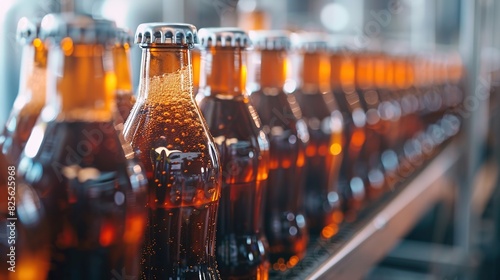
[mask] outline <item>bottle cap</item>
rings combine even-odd
[[[39,37],[40,27],[40,19],[29,19],[25,17],[22,17],[18,22],[16,36],[18,43],[23,44],[31,44],[34,40],[35,39]]]
[[[198,43],[197,30],[194,25],[182,23],[143,23],[138,26],[135,36],[135,42],[142,47],[163,46],[183,46],[191,48]]]
[[[233,47],[246,48],[250,46],[251,42],[247,34],[244,30],[237,28],[201,28],[198,33],[200,44],[203,47]]]
[[[291,44],[290,37],[290,32],[282,30],[261,30],[257,31],[250,31],[249,36],[252,42],[255,49],[262,50],[286,50],[290,49]]]
[[[116,40],[116,26],[114,22],[106,19],[96,19],[88,15],[69,13],[61,13],[59,14],[49,14],[44,17],[41,24],[41,30],[40,35],[41,39],[45,40],[47,39],[55,41],[57,43],[63,39],[68,37],[72,39],[74,43],[86,43],[90,44],[95,43],[103,44],[114,43]]]
[[[317,33],[306,32],[302,33],[293,33],[291,36],[292,48],[300,51],[309,52],[324,51],[328,50],[328,44],[327,35],[322,33]]]
[[[132,45],[133,36],[132,35],[128,29],[122,28],[117,28],[116,33],[117,33],[116,37],[117,41],[117,45],[122,46],[126,44],[130,46]]]

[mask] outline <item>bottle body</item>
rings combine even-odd
[[[19,167],[19,171],[23,181],[37,190],[45,210],[40,214],[40,218],[45,224],[44,231],[48,231],[50,244],[50,271],[46,277],[52,279],[76,279],[80,277],[92,279],[106,279],[113,276],[113,272],[121,273],[125,272],[129,275],[138,275],[139,253],[145,219],[143,205],[145,201],[144,185],[140,185],[142,173],[136,162],[125,158],[116,130],[111,122],[94,123],[84,122],[50,122],[37,125],[33,138],[42,134],[50,136],[43,139],[35,156],[23,155]],[[24,203],[21,197],[19,208],[29,207],[29,200]],[[98,265],[91,264],[99,259]],[[27,146],[28,152],[34,147]]]
[[[215,145],[192,95],[192,74],[188,49],[172,48],[144,48],[143,53],[139,96],[125,125],[124,138],[140,153],[139,158],[145,167],[149,184],[147,209],[149,213],[146,229],[146,239],[143,247],[142,272],[142,279],[150,279],[174,277],[189,279],[218,279],[215,255],[215,231],[217,210],[220,194],[220,167],[218,154]]]
[[[331,93],[317,91],[313,93],[307,93],[302,89],[294,93],[303,115],[304,120],[307,124],[309,135],[309,140],[305,152],[307,162],[306,173],[306,184],[305,203],[309,232],[316,234],[321,234],[322,237],[328,238],[338,231],[338,225],[342,220],[342,214],[340,210],[340,198],[338,194],[338,185],[340,166],[342,160],[343,130],[343,118]]]
[[[218,147],[221,157],[222,175],[223,181],[221,198],[218,215],[217,230],[217,259],[220,273],[223,279],[268,279],[267,241],[262,231],[262,215],[263,197],[266,186],[266,180],[268,175],[269,145],[265,136],[260,130],[260,122],[256,114],[250,106],[247,97],[241,96],[230,99],[221,99],[214,96],[207,96],[199,101],[199,105],[207,121],[208,125]]]
[[[308,234],[303,209],[304,180],[305,164],[305,145],[308,139],[307,127],[303,121],[294,114],[298,107],[295,101],[289,101],[293,96],[286,95],[282,90],[274,89],[264,89],[260,91],[254,92],[250,95],[251,100],[257,111],[270,142],[270,158],[268,184],[266,196],[264,227],[270,247],[270,259],[273,264],[280,262],[286,265],[290,262],[295,263],[304,256],[308,238]]]

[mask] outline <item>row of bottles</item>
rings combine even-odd
[[[15,169],[15,215],[8,211],[8,201],[1,198],[1,224],[17,217],[17,256],[16,273],[9,273],[3,261],[1,276],[6,279],[117,279],[130,277],[145,279],[267,279],[271,270],[281,271],[294,266],[305,256],[310,237],[332,238],[344,222],[353,222],[364,207],[395,188],[437,150],[438,146],[458,132],[460,120],[452,110],[462,102],[460,60],[452,54],[428,57],[371,51],[353,51],[328,42],[323,34],[303,33],[291,34],[285,31],[245,31],[235,28],[197,28],[188,24],[146,23],[137,28],[135,42],[143,49],[137,97],[133,93],[129,52],[132,41],[128,33],[109,21],[76,14],[51,14],[44,17],[40,27],[26,19],[20,21],[18,29],[19,38],[25,49],[18,97],[0,140],[1,153],[0,166],[4,170]],[[10,245],[2,239],[2,256],[7,255]],[[6,171],[1,173],[2,188],[7,189]]]

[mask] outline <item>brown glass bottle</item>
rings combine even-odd
[[[50,14],[43,18],[41,36],[49,41],[49,49],[47,79],[47,102],[28,140],[19,163],[19,191],[16,196],[19,232],[23,239],[19,241],[21,259],[17,268],[26,278],[47,279],[109,279],[116,276],[139,277],[140,247],[142,243],[145,222],[146,182],[142,167],[138,163],[130,146],[125,143],[121,134],[122,124],[115,122],[116,106],[114,98],[115,79],[112,66],[104,63],[111,60],[110,48],[115,39],[115,23],[103,20],[97,21],[87,16],[71,14]],[[33,242],[45,235],[49,237],[47,242]],[[48,253],[47,259],[40,257],[42,252]]]
[[[218,214],[216,246],[218,268],[223,279],[268,279],[269,263],[267,259],[267,241],[262,230],[263,195],[269,170],[269,145],[267,137],[262,131],[260,120],[249,102],[245,87],[246,81],[246,49],[251,41],[243,30],[233,28],[206,28],[198,30],[201,44],[204,48],[201,54],[201,66],[200,89],[197,97],[198,103],[218,147],[220,154],[222,171],[222,192]]]
[[[330,54],[330,60],[331,70],[330,79],[333,95],[338,104],[344,120],[344,144],[342,148],[344,154],[341,165],[339,180],[339,191],[342,203],[342,207],[346,221],[352,221],[356,218],[356,213],[360,210],[365,196],[364,182],[363,178],[367,175],[363,168],[358,169],[360,153],[366,141],[366,133],[365,129],[366,121],[366,116],[361,106],[358,95],[355,90],[355,61],[350,51],[334,48]]]
[[[327,51],[327,42],[322,39],[320,34],[298,34],[293,35],[293,43],[295,50],[295,66],[299,73],[296,79],[300,87],[293,93],[301,109],[310,137],[305,153],[307,162],[306,177],[305,206],[309,231],[313,234],[320,234],[324,238],[331,238],[338,230],[339,225],[343,218],[343,214],[340,207],[340,199],[337,187],[339,177],[340,165],[342,161],[343,129],[343,118],[337,103],[330,90],[330,62]]]
[[[17,162],[37,118],[45,103],[45,82],[46,60],[46,49],[42,41],[38,38],[39,32],[39,21],[30,20],[26,18],[22,18],[18,23],[17,34],[17,38],[23,49],[19,89],[14,105],[1,135],[0,136],[0,170],[0,188],[4,195],[0,195],[0,232],[5,235],[0,240],[0,253],[3,257],[0,266],[0,279],[11,279],[14,274],[8,271],[9,264],[4,259],[6,255],[10,253],[10,247],[13,241],[8,238],[10,232],[7,226],[9,223],[7,218],[12,218],[9,214],[9,206],[13,209],[15,205],[13,198],[9,197],[8,193],[15,192],[15,183],[16,166]]]
[[[270,247],[270,258],[273,269],[284,270],[295,265],[305,254],[308,237],[306,226],[306,220],[303,213],[303,206],[305,159],[305,145],[309,139],[307,128],[301,117],[300,109],[293,96],[284,92],[284,87],[288,69],[288,51],[290,44],[288,33],[277,31],[251,31],[250,34],[254,49],[251,54],[249,69],[251,93],[250,100],[262,121],[264,133],[269,137],[270,145],[270,167],[266,199],[264,226],[265,231]]]
[[[44,44],[38,37],[38,33],[39,25],[25,18],[19,20],[18,29],[18,35],[19,41],[23,46],[23,50],[20,80],[19,91],[12,110],[4,128],[2,135],[0,135],[0,149],[10,164],[16,164],[32,129],[45,103],[46,79],[46,70],[47,52]]]
[[[382,151],[389,146],[385,138],[387,124],[384,123],[388,121],[380,117],[381,101],[379,95],[379,91],[375,86],[374,78],[375,72],[375,63],[374,54],[368,50],[364,50],[354,54],[355,64],[355,72],[356,90],[359,96],[361,105],[366,115],[366,141],[362,149],[360,156],[366,169],[367,174],[365,183],[367,192],[367,197],[373,200],[378,198],[384,191],[386,185],[381,158]]]
[[[215,235],[217,210],[220,196],[221,174],[219,155],[211,135],[198,107],[194,101],[190,49],[197,40],[196,28],[188,24],[151,23],[139,25],[136,34],[136,42],[143,48],[138,98],[125,125],[124,136],[140,154],[139,158],[145,166],[149,185],[149,195],[147,207],[149,213],[142,262],[142,279],[219,279],[215,253]]]
[[[117,33],[117,42],[113,50],[113,61],[116,77],[116,99],[118,111],[124,122],[125,122],[129,115],[132,108],[136,101],[134,94],[131,76],[132,75],[130,63],[129,50],[131,46],[131,35],[125,29],[118,29]]]

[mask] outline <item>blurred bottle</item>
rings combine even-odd
[[[331,238],[338,230],[338,226],[343,217],[340,207],[340,200],[338,192],[338,185],[340,166],[342,161],[343,129],[343,118],[338,105],[330,90],[330,62],[328,54],[328,46],[321,34],[305,33],[299,33],[292,36],[293,47],[296,51],[294,57],[296,71],[300,73],[294,78],[300,86],[294,93],[308,128],[310,138],[305,152],[307,164],[306,180],[305,203],[309,232],[320,235],[325,238]]]
[[[250,103],[245,89],[246,79],[246,48],[251,44],[247,34],[242,30],[234,28],[205,28],[199,30],[199,36],[203,49],[201,55],[202,60],[201,69],[200,89],[197,100],[220,152],[223,179],[221,200],[219,206],[217,229],[217,262],[222,279],[268,279],[269,263],[267,259],[267,242],[262,231],[263,194],[269,170],[269,144],[266,136],[263,132],[259,118]]]
[[[18,22],[17,33],[17,40],[22,45],[23,53],[20,77],[19,91],[7,122],[0,137],[0,167],[2,171],[0,174],[0,187],[4,193],[0,198],[0,231],[2,238],[0,238],[0,253],[4,256],[8,255],[10,246],[8,237],[10,232],[7,227],[8,209],[9,206],[15,206],[15,201],[9,201],[7,194],[11,191],[15,191],[15,180],[8,180],[15,177],[16,171],[15,166],[24,147],[35,122],[39,115],[45,103],[45,87],[46,55],[46,49],[39,37],[39,21],[23,18]],[[7,270],[8,265],[5,261],[0,264],[0,279],[6,278],[12,274]],[[9,173],[13,173],[9,177]]]
[[[19,22],[17,34],[18,40],[23,46],[23,52],[20,78],[19,91],[13,107],[0,139],[0,146],[2,153],[6,158],[10,164],[16,164],[36,121],[41,111],[45,104],[46,96],[46,74],[47,52],[44,43],[38,38],[39,22],[33,21],[23,17]]]
[[[346,221],[353,221],[357,213],[361,208],[365,195],[364,179],[367,175],[366,169],[360,168],[360,153],[365,143],[366,139],[365,127],[366,123],[366,116],[360,104],[359,97],[355,90],[355,61],[351,52],[337,45],[331,45],[330,61],[331,69],[330,79],[333,95],[338,104],[343,116],[344,124],[344,144],[342,148],[344,152],[341,165],[339,180],[339,192],[341,196],[342,207]]]
[[[134,94],[131,75],[132,75],[129,50],[131,46],[132,37],[128,31],[123,29],[117,29],[117,41],[113,50],[113,61],[116,77],[116,101],[118,110],[124,122],[125,122],[129,115],[132,108],[136,101]]]
[[[306,220],[303,214],[304,174],[306,165],[305,154],[305,146],[309,140],[307,128],[302,118],[300,109],[293,95],[286,94],[284,90],[285,83],[288,76],[290,39],[288,33],[283,31],[251,31],[250,36],[255,49],[250,53],[251,66],[249,65],[250,84],[251,93],[250,98],[258,113],[263,125],[263,130],[269,138],[270,144],[270,169],[266,197],[265,218],[264,227],[270,247],[270,259],[273,264],[273,269],[284,270],[295,265],[304,256],[308,239],[308,234],[306,228]]]
[[[366,193],[367,197],[373,200],[378,198],[385,191],[386,183],[381,158],[381,152],[390,145],[385,140],[385,135],[390,132],[386,131],[390,126],[385,123],[389,120],[381,118],[381,113],[380,108],[383,104],[380,99],[378,90],[375,86],[375,54],[370,50],[367,49],[353,53],[355,63],[355,75],[356,91],[359,96],[360,102],[366,117],[366,138],[367,140],[363,146],[360,156],[367,173],[365,184],[367,192]]]
[[[242,28],[242,29],[247,31],[252,30],[267,30],[271,28],[271,16],[269,12],[260,0],[242,0],[238,2],[237,8],[238,12],[238,27]]]
[[[116,40],[116,28],[113,22],[102,20],[95,20],[87,16],[71,14],[48,14],[42,21],[41,37],[48,42],[47,102],[30,136],[20,160],[18,169],[20,192],[16,193],[19,232],[25,233],[25,240],[19,240],[19,246],[23,248],[19,255],[24,255],[17,268],[24,279],[109,279],[118,274],[130,277],[139,277],[140,250],[145,222],[146,184],[145,175],[130,146],[122,140],[122,123],[115,122],[116,106],[114,97],[115,79],[112,63],[111,46]],[[35,242],[30,238],[47,234],[49,242]],[[43,258],[37,253],[49,249],[49,258]],[[36,224],[41,225],[42,229],[32,228]]]
[[[197,41],[196,27],[188,24],[148,23],[139,25],[136,34],[136,41],[142,49],[142,63],[138,98],[125,125],[125,137],[140,154],[139,158],[145,166],[149,183],[149,195],[147,207],[149,213],[142,262],[142,279],[167,279],[171,278],[192,279],[219,279],[215,253],[215,240],[216,220],[221,188],[221,172],[218,153],[211,135],[198,107],[194,102],[190,50]]]

